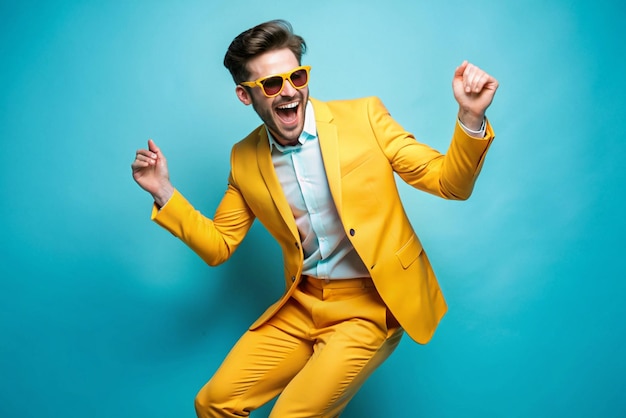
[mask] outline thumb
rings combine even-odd
[[[463,74],[468,65],[468,61],[466,60],[464,60],[461,65],[456,68],[454,75],[455,78],[462,78],[463,76]]]
[[[156,154],[160,154],[160,149],[152,139],[149,139],[148,142],[148,149]]]
[[[167,169],[167,163],[166,159],[161,150],[152,139],[148,139],[148,149],[156,155],[156,163],[159,167]]]
[[[157,162],[159,161],[163,161],[165,160],[165,156],[163,154],[161,150],[152,139],[148,139],[148,149],[155,154],[156,154],[157,158]]]

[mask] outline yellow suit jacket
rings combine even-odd
[[[487,123],[487,136],[483,139],[470,138],[457,123],[449,150],[445,155],[417,141],[394,120],[378,98],[366,98],[357,100],[322,102],[312,99],[323,161],[331,193],[346,234],[369,270],[376,288],[392,313],[411,338],[423,345],[430,340],[447,307],[429,261],[404,211],[395,182],[394,172],[415,188],[449,199],[467,199],[471,193],[488,148],[494,137],[491,127]],[[273,167],[266,130],[262,125],[233,147],[228,188],[212,220],[202,215],[177,191],[162,209],[154,208],[152,216],[155,221],[181,239],[210,265],[217,265],[227,260],[238,246],[257,217],[282,247],[286,290],[282,298],[270,307],[250,328],[258,327],[270,318],[288,299],[300,281],[303,262],[301,240],[292,214]]]

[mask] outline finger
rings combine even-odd
[[[151,165],[155,165],[157,162],[157,155],[147,150],[138,150],[135,157],[135,161],[145,163],[144,167]]]
[[[486,79],[486,75],[483,71],[475,73],[470,83],[470,87],[471,91],[475,93],[479,93],[482,89],[485,83]]]
[[[475,85],[476,79],[478,72],[478,67],[468,63],[463,74],[463,81],[464,89],[466,93],[471,93]]]
[[[480,74],[472,86],[472,88],[474,93],[480,93],[486,89],[496,90],[498,85],[497,81],[492,76],[482,70]]]
[[[468,93],[480,93],[483,89],[487,83],[489,83],[492,77],[484,71],[478,67],[470,65],[466,71],[464,82],[465,91]]]
[[[144,162],[150,164],[155,164],[157,159],[156,155],[152,153],[148,153],[150,154],[137,154],[135,160],[135,161],[139,161]]]
[[[157,158],[157,154],[149,150],[144,149],[140,149],[136,151],[136,157],[141,156],[142,156],[150,158],[155,159]]]
[[[137,159],[133,161],[133,162],[131,165],[132,170],[135,171],[148,167],[151,165],[149,162],[143,161]]]

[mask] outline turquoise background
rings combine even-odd
[[[8,418],[51,417],[192,417],[194,394],[212,374],[240,334],[282,291],[279,248],[258,224],[229,263],[211,269],[181,243],[149,220],[151,200],[131,179],[130,164],[136,151],[152,136],[168,156],[173,183],[204,213],[212,215],[226,187],[230,147],[260,122],[256,114],[235,99],[233,82],[221,63],[228,44],[240,31],[270,18],[288,18],[310,46],[303,62],[312,65],[311,95],[324,100],[379,95],[395,117],[421,140],[445,152],[457,113],[450,85],[454,68],[466,58],[498,77],[500,88],[488,114],[498,135],[471,200],[452,203],[400,186],[406,207],[434,265],[451,309],[430,344],[421,347],[405,337],[395,354],[373,375],[347,409],[343,417],[617,417],[626,415],[625,302],[624,119],[626,107],[626,7],[622,1],[457,1],[437,2],[320,0],[313,2],[237,1],[2,1],[0,10],[0,416]],[[269,405],[252,416],[267,416]]]

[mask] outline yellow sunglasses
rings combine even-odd
[[[301,89],[307,86],[309,79],[310,66],[300,66],[286,73],[272,75],[260,78],[254,81],[248,81],[240,83],[241,85],[251,87],[260,87],[264,95],[269,98],[275,97],[281,93],[284,88],[285,80],[288,80],[295,89]]]

